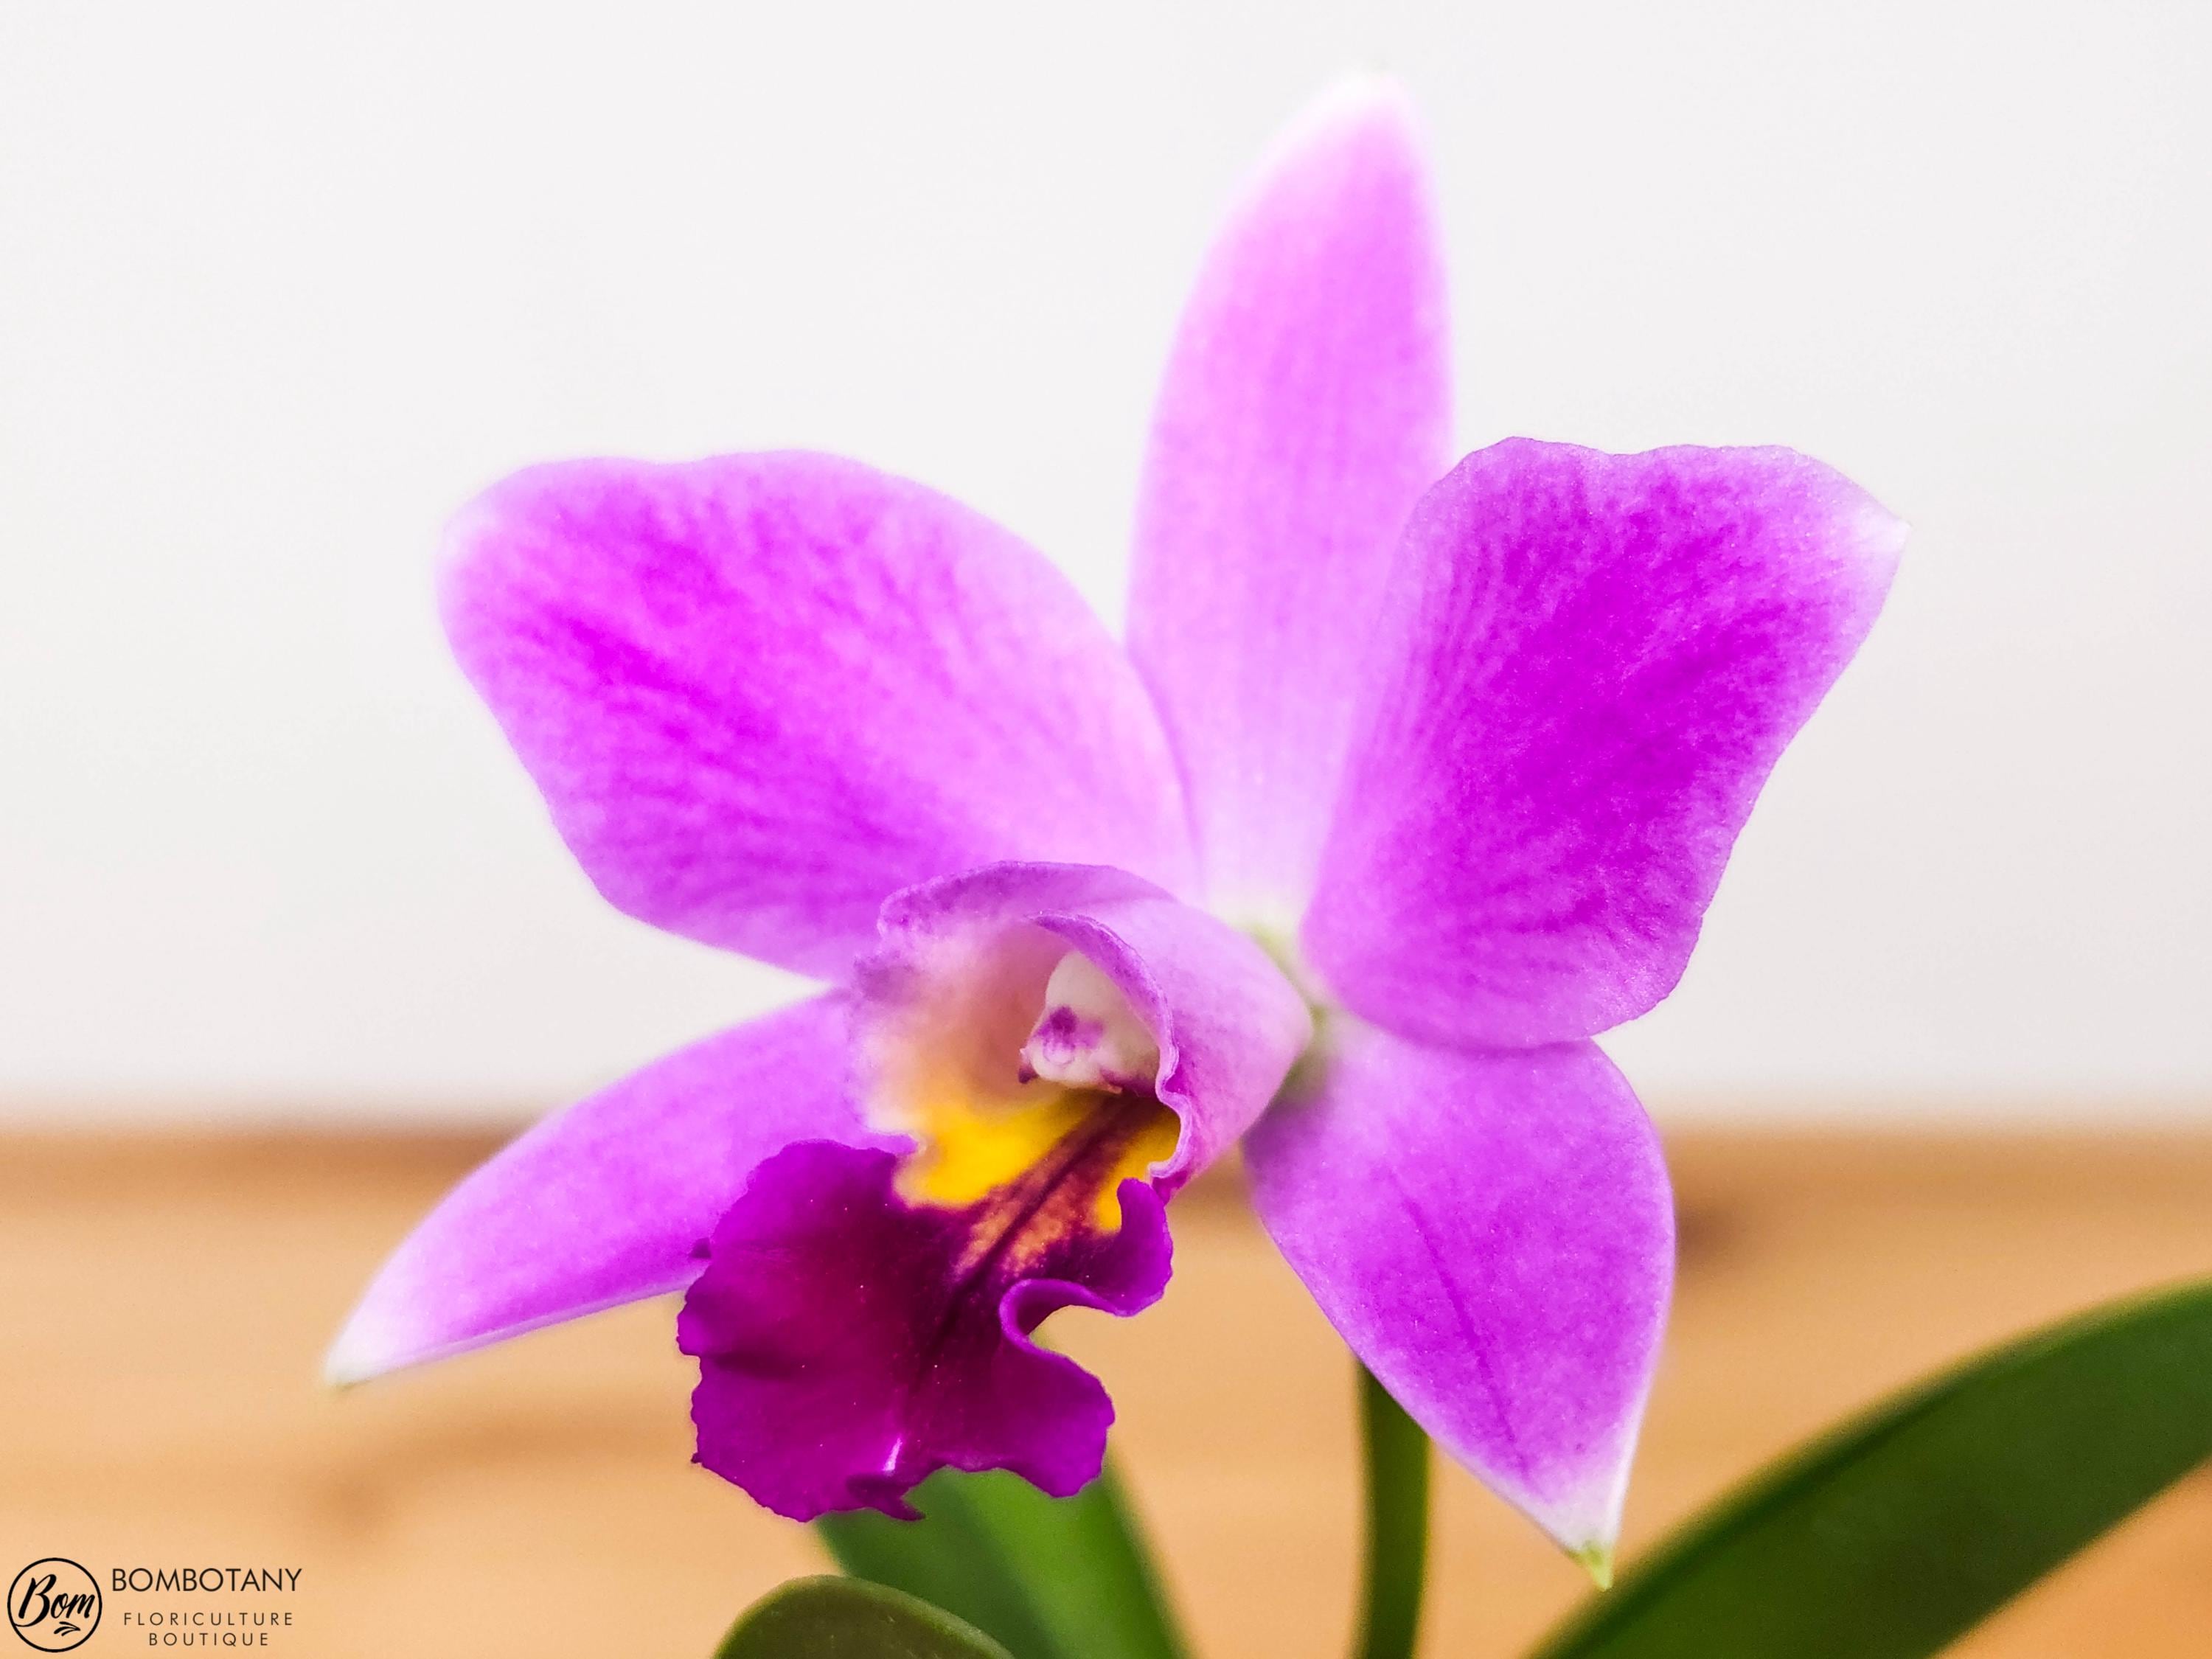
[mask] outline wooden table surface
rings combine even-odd
[[[105,1139],[14,1135],[0,1141],[0,1566],[64,1554],[93,1567],[228,1564],[300,1568],[293,1623],[269,1649],[312,1656],[706,1655],[732,1611],[776,1581],[819,1565],[811,1539],[688,1464],[687,1377],[665,1303],[634,1307],[338,1396],[317,1385],[318,1354],[382,1252],[490,1143],[481,1136],[254,1135]],[[2100,1297],[2212,1268],[2212,1139],[1782,1135],[1700,1132],[1672,1138],[1684,1241],[1676,1314],[1631,1498],[1626,1553],[1804,1431],[1949,1357]],[[1349,1375],[1340,1349],[1222,1178],[1177,1202],[1178,1274],[1163,1305],[1132,1322],[1065,1315],[1054,1329],[1106,1378],[1121,1410],[1121,1449],[1199,1649],[1212,1659],[1337,1654],[1350,1600],[1355,1522]],[[2201,1474],[1960,1645],[1978,1659],[2212,1654],[2212,1478]],[[1461,1472],[1442,1475],[1426,1654],[1514,1655],[1585,1591],[1580,1573]],[[111,1621],[82,1652],[144,1649],[147,1638]],[[110,1595],[108,1620],[192,1598]]]

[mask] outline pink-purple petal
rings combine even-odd
[[[1595,1034],[1651,1008],[1680,978],[1730,848],[1771,768],[1865,637],[1893,575],[1904,529],[1868,495],[1830,468],[1787,450],[1674,448],[1625,456],[1516,439],[1470,455],[1424,498],[1411,520],[1376,637],[1376,672],[1302,939],[1309,958],[1338,998],[1371,1021],[1407,1036],[1449,1043],[1516,1046]]]
[[[1101,1384],[1072,1360],[1036,1346],[1030,1334],[1053,1311],[1074,1304],[1127,1316],[1155,1302],[1169,1279],[1171,1249],[1159,1200],[1143,1182],[1122,1182],[1119,1230],[1065,1229],[1032,1249],[1019,1224],[994,1249],[984,1229],[995,1222],[992,1203],[955,1210],[909,1203],[895,1189],[893,1155],[807,1142],[769,1158],[714,1231],[705,1270],[689,1291],[678,1324],[679,1346],[702,1362],[693,1406],[698,1461],[781,1515],[805,1521],[827,1511],[866,1507],[910,1518],[905,1494],[938,1468],[1011,1469],[1053,1496],[1069,1496],[1099,1474],[1113,1408]]]
[[[1212,248],[1182,319],[1157,405],[1139,507],[1128,633],[1131,653],[1158,700],[1185,775],[1212,903],[1225,914],[1292,924],[1310,890],[1352,724],[1352,699],[1388,564],[1408,509],[1449,464],[1449,405],[1446,286],[1422,147],[1404,96],[1382,82],[1358,82],[1326,100],[1287,136]]]
[[[1668,1185],[1656,1137],[1626,1083],[1595,1045],[1585,1042],[1516,1052],[1455,1052],[1418,1047],[1351,1020],[1331,1028],[1327,1052],[1246,1141],[1255,1204],[1267,1231],[1347,1344],[1443,1448],[1571,1550],[1595,1560],[1610,1551],[1667,1310],[1672,1277],[1673,1227]]]
[[[694,1254],[763,1158],[795,1139],[826,1139],[865,1146],[886,1144],[863,1127],[848,1091],[847,1015],[842,998],[830,995],[798,1005],[687,1047],[541,1121],[470,1175],[398,1247],[369,1286],[325,1362],[331,1381],[349,1383],[620,1304],[682,1288],[700,1269]]]
[[[1028,546],[975,513],[927,489],[833,456],[786,453],[727,456],[678,465],[592,460],[534,468],[497,485],[456,519],[444,589],[444,616],[456,653],[546,798],[556,826],[595,883],[619,908],[667,929],[810,974],[836,978],[869,942],[880,902],[908,884],[1002,858],[1042,857],[1115,862],[1173,886],[1188,881],[1192,862],[1180,791],[1156,713],[1125,657],[1065,579]]]

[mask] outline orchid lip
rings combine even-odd
[[[1128,1316],[1155,1300],[1168,1280],[1170,1249],[1158,1201],[1142,1182],[1125,1182],[1117,1227],[1109,1233],[1084,1225],[1088,1183],[1113,1156],[1110,1131],[1100,1130],[1015,1187],[964,1207],[910,1202],[897,1191],[895,1155],[814,1142],[793,1146],[766,1162],[718,1227],[678,1321],[679,1346],[702,1362],[693,1406],[700,1462],[793,1520],[861,1506],[912,1519],[905,1493],[938,1468],[1011,1468],[1052,1495],[1068,1496],[1098,1474],[1112,1408],[1098,1382],[1066,1357],[1037,1346],[1030,1335],[1054,1310],[1075,1304]]]
[[[1079,1305],[1126,1316],[1158,1297],[1171,1266],[1164,1204],[1188,1175],[1231,1145],[1263,1111],[1311,1031],[1304,1004],[1252,940],[1140,878],[1107,866],[1012,864],[985,867],[901,892],[884,906],[879,946],[856,969],[853,1042],[855,1101],[878,1130],[904,1137],[903,1152],[801,1143],[765,1161],[717,1226],[678,1324],[681,1345],[702,1364],[694,1405],[701,1462],[788,1516],[863,1506],[909,1516],[905,1493],[936,1468],[1008,1468],[1059,1496],[1097,1475],[1112,1408],[1097,1381],[1030,1337],[1056,1309]]]
[[[1165,1287],[1170,1250],[1153,1175],[1176,1153],[1182,1122],[1157,1097],[1164,1046],[1112,976],[1026,909],[966,917],[905,956],[891,949],[866,969],[855,1042],[860,1096],[878,1125],[908,1138],[904,1153],[800,1144],[764,1162],[717,1227],[679,1322],[680,1343],[702,1366],[694,1405],[701,1462],[777,1511],[797,1519],[860,1506],[910,1518],[906,1492],[939,1468],[1006,1468],[1061,1496],[1097,1475],[1112,1407],[1095,1378],[1030,1340],[1036,1326],[1059,1307],[1085,1304],[1125,1316],[1147,1305]],[[1097,872],[1078,872],[1073,885],[1099,884]]]
[[[962,939],[941,973],[899,980],[914,1001],[874,1032],[878,1115],[909,1132],[903,1155],[817,1143],[791,1147],[764,1163],[717,1227],[678,1325],[681,1345],[702,1364],[694,1407],[702,1462],[793,1519],[858,1506],[910,1518],[906,1492],[939,1468],[1012,1468],[1048,1492],[1066,1496],[1097,1474],[1112,1408],[1094,1378],[1029,1340],[1050,1312],[1072,1304],[1133,1314],[1164,1288],[1170,1250],[1152,1174],[1175,1152],[1181,1123],[1155,1095],[1161,1047],[1109,975],[1053,934],[1024,921]]]

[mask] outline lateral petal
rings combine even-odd
[[[1342,1002],[1376,1024],[1412,1037],[1454,1045],[1520,1046],[1586,1037],[1648,1010],[1679,980],[1734,842],[1774,763],[1856,650],[1880,607],[1895,567],[1904,526],[1833,470],[1787,450],[1675,448],[1626,456],[1516,439],[1471,454],[1425,497],[1412,518],[1375,640],[1375,675],[1302,939],[1309,960]]]
[[[1006,531],[936,492],[834,456],[789,453],[731,455],[675,465],[592,460],[534,468],[500,483],[456,519],[442,598],[454,651],[544,795],[557,829],[609,901],[653,925],[809,974],[836,979],[871,942],[880,902],[909,884],[1004,858],[1113,861],[1171,885],[1188,882],[1191,858],[1178,786],[1155,711],[1121,650],[1058,570]]]

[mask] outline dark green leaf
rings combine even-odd
[[[1005,1648],[966,1623],[918,1598],[882,1586],[850,1578],[823,1577],[795,1580],[779,1587],[743,1614],[716,1650],[715,1659],[1010,1659]]]
[[[817,1525],[840,1564],[853,1575],[927,1598],[991,1633],[1019,1659],[1182,1659],[1184,1650],[1172,1625],[1159,1583],[1110,1465],[1105,1474],[1073,1498],[1054,1501],[1012,1475],[939,1474],[912,1494],[926,1519],[907,1523],[866,1512],[826,1516]]]
[[[2003,1347],[1899,1397],[1792,1455],[1688,1524],[1540,1650],[1537,1659],[1911,1659],[1937,1650],[2212,1455],[2212,1281],[2123,1303]]]
[[[838,1564],[852,1576],[927,1598],[993,1635],[1020,1659],[1061,1659],[1034,1613],[1024,1586],[983,1527],[965,1492],[963,1478],[947,1473],[933,1478],[908,1496],[926,1517],[921,1522],[898,1522],[867,1510],[828,1515],[815,1524]]]

